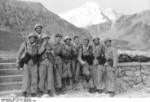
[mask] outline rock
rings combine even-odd
[[[140,90],[144,88],[144,87],[143,83],[140,83],[136,85],[133,85],[134,90]]]
[[[121,78],[121,79],[125,81],[129,81],[130,80],[129,77],[125,76]]]
[[[140,70],[134,72],[135,74],[135,76],[140,76],[141,74]]]
[[[140,76],[136,78],[136,82],[135,83],[137,84],[141,82],[142,81],[142,77]]]
[[[126,67],[126,70],[131,70],[131,67]]]
[[[121,71],[122,72],[126,71],[126,67],[120,67]]]
[[[150,76],[148,76],[145,82],[145,86],[150,87]]]
[[[119,74],[118,72],[118,77],[123,77],[124,76],[124,72],[120,72]]]
[[[116,81],[116,87],[117,89],[116,90],[120,92],[123,92],[128,90],[129,88],[130,90],[130,86],[124,81],[119,78],[117,78]]]
[[[136,71],[137,70],[140,70],[141,68],[141,66],[135,66]]]
[[[40,97],[42,98],[48,98],[50,96],[47,94],[45,94]]]
[[[131,67],[130,66],[130,70],[135,71],[136,69],[137,68]]]
[[[146,66],[142,66],[143,69],[145,69],[149,67],[145,65]]]
[[[129,83],[127,83],[131,86],[129,87],[132,87],[134,83],[133,81],[129,81]]]
[[[131,71],[126,71],[126,75],[129,76],[134,76],[134,73]]]
[[[146,80],[147,76],[146,75],[142,75],[142,79],[145,80]]]
[[[148,69],[144,69],[143,71],[142,69],[142,73],[146,75],[150,74],[150,71]]]
[[[134,76],[129,78],[131,79],[130,80],[134,82],[136,81],[136,77]]]

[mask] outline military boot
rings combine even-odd
[[[58,89],[60,94],[65,94],[64,90],[62,89],[64,88],[60,88]]]
[[[112,97],[114,97],[116,95],[115,92],[109,92],[109,96]]]
[[[48,93],[50,97],[54,97],[53,92],[50,90],[48,90]]]
[[[59,88],[56,88],[56,95],[60,95]]]
[[[31,97],[36,97],[36,93],[31,93]]]
[[[27,92],[25,92],[27,91],[23,92],[23,96],[26,97],[27,97]]]

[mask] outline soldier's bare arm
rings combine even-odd
[[[117,49],[115,48],[113,48],[113,67],[117,67],[118,62],[118,58]]]
[[[21,45],[17,55],[16,63],[18,63],[20,61],[21,57],[25,50],[25,43],[21,43],[23,44]]]
[[[81,64],[82,64],[83,66],[84,62],[81,57],[82,55],[82,48],[80,48],[79,51],[78,59]]]

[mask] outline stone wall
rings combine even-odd
[[[137,86],[140,87],[145,86],[150,87],[150,63],[120,63],[117,68],[117,78],[116,80],[117,90],[122,91],[126,91],[132,88],[136,88]]]

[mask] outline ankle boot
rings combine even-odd
[[[50,97],[53,97],[54,96],[52,91],[50,90],[48,90],[48,93]]]
[[[27,92],[26,91],[22,93],[24,97],[27,97]]]
[[[31,93],[31,97],[36,97],[36,93]]]
[[[66,79],[64,78],[62,78],[62,87],[64,91],[66,88]]]
[[[61,88],[58,89],[60,94],[65,94],[63,89]]]

